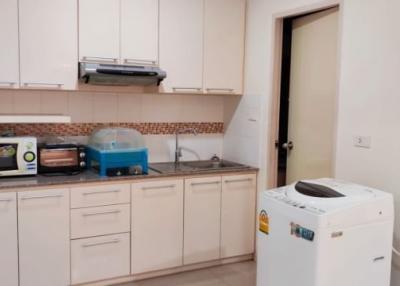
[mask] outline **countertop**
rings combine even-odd
[[[93,170],[88,170],[76,175],[63,175],[59,176],[49,175],[42,175],[22,177],[14,177],[0,178],[0,190],[6,191],[5,190],[25,188],[46,187],[50,186],[79,184],[90,183],[113,182],[136,181],[134,180],[152,179],[173,177],[188,176],[214,175],[223,174],[244,173],[256,172],[259,170],[253,167],[242,165],[243,166],[230,169],[217,169],[201,170],[173,169],[166,173],[160,173],[150,169],[147,175],[124,176],[112,177],[100,177],[97,172]],[[153,164],[149,164],[150,168],[159,166],[166,163],[155,163]]]

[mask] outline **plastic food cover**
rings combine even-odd
[[[145,147],[145,144],[143,136],[140,132],[134,129],[124,128],[102,128],[94,131],[90,136],[88,145],[91,147],[101,151],[102,150],[106,151],[111,150],[125,150],[143,148]]]

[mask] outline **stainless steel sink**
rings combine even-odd
[[[222,160],[220,161],[197,161],[181,162],[177,164],[173,162],[161,163],[154,163],[149,165],[150,169],[157,172],[164,174],[171,174],[179,172],[196,172],[217,170],[221,170],[225,169],[227,170],[248,168],[248,166],[232,162]]]
[[[196,161],[192,162],[182,162],[181,164],[184,166],[192,168],[197,170],[198,169],[208,169],[235,168],[239,168],[244,167],[243,165],[231,162],[225,161]]]

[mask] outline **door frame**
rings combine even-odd
[[[273,15],[272,56],[272,87],[270,103],[269,117],[270,122],[267,134],[268,149],[267,152],[267,188],[269,189],[277,187],[278,164],[278,151],[275,144],[279,136],[279,123],[280,101],[281,86],[282,54],[283,26],[284,18],[300,16],[327,9],[337,7],[339,8],[339,19],[338,42],[337,84],[336,85],[336,103],[334,107],[335,111],[335,122],[333,138],[334,138],[333,147],[333,157],[332,164],[333,176],[335,176],[336,144],[337,133],[338,111],[339,83],[340,77],[340,71],[342,24],[343,0],[327,0],[318,3],[284,11]]]

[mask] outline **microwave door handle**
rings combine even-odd
[[[21,150],[21,146],[18,146],[21,144],[18,144],[17,149],[16,155],[16,159],[17,163],[16,170],[21,170],[21,167],[24,166],[25,162],[23,158],[23,153],[26,152]]]

